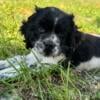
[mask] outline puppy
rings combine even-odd
[[[27,21],[24,21],[22,26],[21,27],[21,31],[25,38],[26,48],[33,48],[45,57],[50,58],[48,57],[52,57],[57,58],[57,56],[62,55],[64,56],[59,59],[59,60],[63,59],[66,61],[67,60],[71,61],[72,65],[76,67],[77,70],[90,70],[96,68],[100,68],[100,37],[91,35],[89,34],[84,34],[84,33],[79,31],[76,26],[74,20],[74,16],[70,14],[66,13],[62,11],[57,8],[53,7],[40,8],[36,7],[36,12],[29,17]]]
[[[74,20],[74,16],[71,14],[66,13],[62,11],[57,8],[53,7],[49,7],[41,8],[36,7],[36,9],[35,13],[30,16],[26,22],[25,20],[20,28],[21,33],[23,34],[25,38],[24,42],[26,43],[26,47],[27,49],[31,48],[31,52],[27,55],[20,56],[20,55],[14,57],[7,60],[4,60],[0,61],[0,78],[13,77],[14,77],[18,74],[15,69],[11,67],[11,65],[12,64],[19,70],[21,66],[18,64],[24,61],[27,65],[29,67],[31,67],[31,65],[38,64],[39,64],[36,57],[37,56],[40,62],[43,63],[55,64],[60,63],[58,62],[62,60],[65,64],[66,66],[64,67],[67,67],[67,64],[69,60],[75,69],[80,71],[85,70],[89,70],[97,68],[99,69],[100,67],[100,37],[98,36],[94,36],[89,34],[85,34],[82,32],[80,32],[75,24]],[[9,62],[11,63],[10,65]]]

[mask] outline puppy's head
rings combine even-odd
[[[25,38],[26,47],[29,48],[35,48],[40,53],[41,53],[46,56],[56,56],[60,54],[61,53],[65,53],[65,54],[69,53],[70,49],[73,45],[75,41],[74,42],[75,34],[76,26],[74,25],[73,16],[74,15],[67,14],[60,10],[54,7],[47,7],[45,8],[36,8],[36,12],[32,15],[30,16],[26,22],[23,22],[23,25],[21,27],[21,31]]]

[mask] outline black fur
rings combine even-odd
[[[83,62],[90,60],[93,56],[100,57],[100,38],[98,37],[87,34],[81,33],[83,32],[78,31],[77,27],[74,22],[74,16],[70,14],[68,14],[62,11],[57,8],[53,7],[39,8],[36,7],[36,12],[30,16],[26,22],[24,21],[22,26],[21,27],[21,31],[25,38],[26,48],[33,48],[34,46],[35,41],[38,40],[38,39],[41,34],[45,34],[45,36],[47,36],[52,33],[53,28],[54,29],[54,33],[59,37],[60,41],[60,45],[61,51],[65,56],[69,58],[74,65],[77,65]],[[60,17],[59,18],[56,24],[55,23],[55,19],[56,17]]]

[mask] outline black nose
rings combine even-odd
[[[44,42],[45,47],[44,52],[46,56],[50,56],[48,55],[52,54],[53,50],[55,46],[55,44],[54,43],[50,41],[45,41],[47,42]]]

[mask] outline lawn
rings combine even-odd
[[[100,91],[99,93],[100,88],[100,84],[94,80],[92,76],[97,73],[100,77],[100,72],[96,71],[92,73],[93,72],[85,72],[86,76],[80,75],[76,75],[70,68],[69,69],[70,65],[67,70],[62,70],[64,69],[59,66],[61,65],[55,65],[50,68],[41,68],[38,72],[34,72],[26,67],[23,68],[23,74],[13,79],[4,80],[0,80],[0,100],[4,100],[5,97],[6,99],[7,100],[56,100],[100,100]],[[25,45],[23,42],[24,37],[20,35],[20,33],[19,29],[23,20],[27,20],[27,17],[31,15],[34,11],[35,5],[40,6],[38,7],[54,6],[59,8],[66,12],[75,14],[75,21],[81,31],[88,32],[91,34],[94,33],[100,34],[100,0],[0,0],[0,59],[4,59],[8,57],[12,57],[15,55],[21,54],[25,54],[30,51],[25,49]]]

